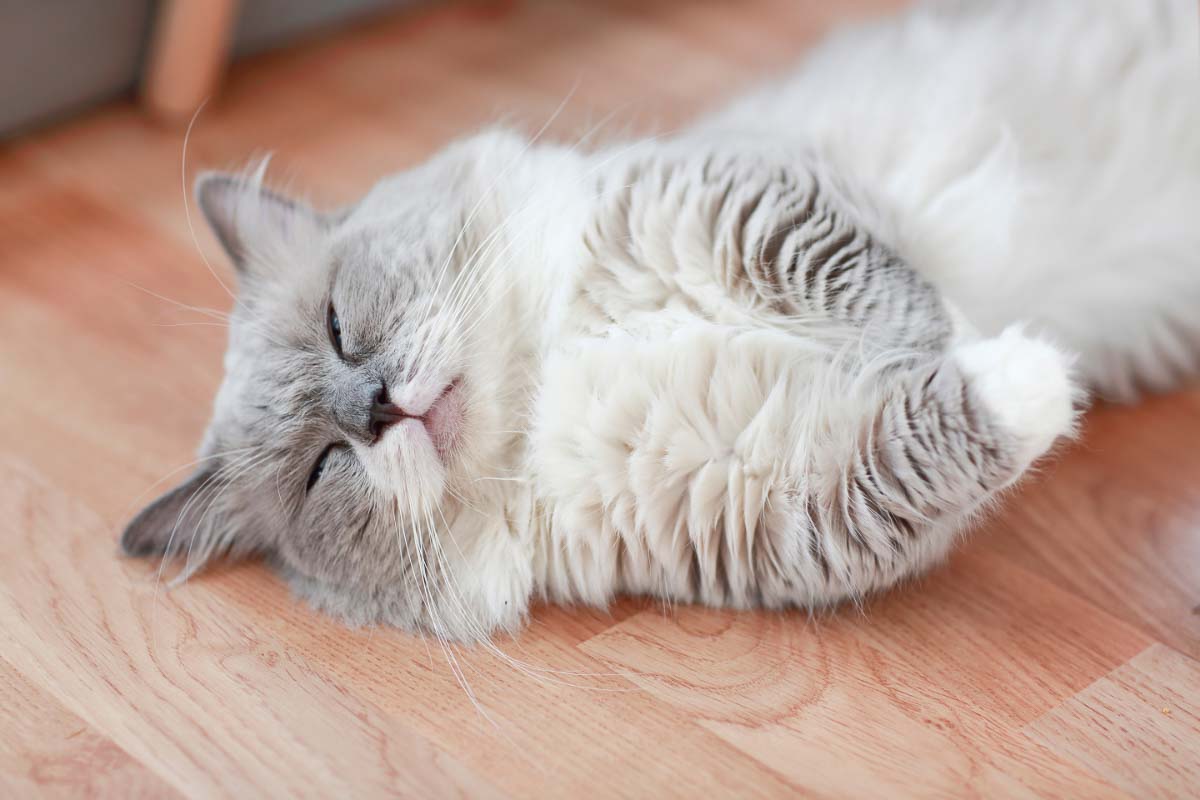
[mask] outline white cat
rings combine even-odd
[[[533,598],[602,604],[621,592],[732,606],[822,606],[886,587],[942,558],[970,518],[1073,427],[1081,384],[1118,399],[1177,385],[1200,370],[1200,63],[1196,9],[1186,2],[1056,1],[937,5],[841,33],[816,50],[795,74],[672,137],[624,144],[588,153],[492,130],[453,145],[424,165],[382,181],[354,207],[326,215],[261,188],[262,175],[202,177],[197,198],[240,274],[224,378],[196,475],[142,511],[121,539],[127,553],[189,556],[188,573],[218,554],[263,551],[312,603],[355,622],[379,621],[466,640],[520,625]]]

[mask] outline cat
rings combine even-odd
[[[184,558],[186,575],[217,557],[263,553],[302,598],[352,624],[384,623],[449,639],[476,640],[519,629],[534,600],[602,605],[621,593],[732,607],[825,607],[862,598],[937,564],[976,517],[1075,427],[1087,393],[1122,400],[1179,386],[1200,372],[1200,73],[1195,6],[1180,2],[1035,2],[934,4],[839,32],[809,54],[798,70],[702,119],[682,134],[580,150],[493,128],[452,144],[424,164],[382,180],[352,207],[326,213],[266,188],[263,168],[242,175],[204,174],[196,184],[197,203],[235,266],[238,284],[222,381],[195,475],[142,510],[120,539],[126,554]]]

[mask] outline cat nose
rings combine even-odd
[[[382,385],[373,397],[369,412],[368,429],[373,443],[379,439],[387,428],[394,424],[412,416],[406,413],[399,407],[391,403],[388,396],[386,385]]]

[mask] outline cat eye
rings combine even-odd
[[[327,331],[331,342],[335,350],[339,357],[344,358],[340,321],[331,302],[327,311]]]
[[[305,491],[308,493],[318,481],[323,473],[329,456],[334,449],[334,445],[328,445],[322,452],[316,461],[309,475]]]

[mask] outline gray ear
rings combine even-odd
[[[210,172],[201,174],[195,183],[195,198],[205,218],[241,276],[250,268],[250,255],[255,248],[266,249],[276,242],[285,240],[299,231],[320,231],[327,227],[329,221],[306,204],[262,187],[262,169],[253,174],[244,176]]]
[[[209,504],[219,490],[216,470],[209,468],[197,471],[187,481],[164,494],[141,511],[127,526],[120,539],[121,549],[126,555],[140,557],[155,555],[174,555],[187,551],[194,536],[205,535],[197,527],[202,523],[209,526],[222,523],[211,519]]]

